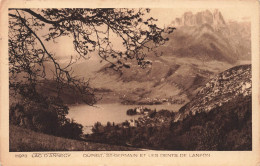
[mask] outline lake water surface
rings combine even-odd
[[[91,133],[92,126],[97,122],[101,122],[102,125],[106,125],[108,121],[112,123],[113,122],[115,122],[115,124],[123,122],[126,120],[135,119],[133,118],[138,119],[141,115],[128,116],[126,113],[127,109],[134,108],[139,106],[141,105],[123,105],[119,103],[112,103],[108,104],[98,104],[94,106],[84,105],[86,104],[70,106],[69,115],[68,113],[67,118],[70,118],[76,120],[74,121],[81,124],[84,126],[83,131],[84,129],[84,133]],[[158,110],[165,109],[175,111],[177,111],[180,106],[181,105],[170,105],[165,104],[161,105],[142,105],[145,107]]]

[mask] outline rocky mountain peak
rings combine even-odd
[[[208,24],[212,26],[217,28],[226,24],[224,19],[221,13],[218,9],[216,9],[212,12],[209,10],[202,11],[195,14],[189,11],[190,12],[185,12],[180,18],[176,18],[172,23],[172,25],[177,27],[182,26],[199,26],[204,24]]]
[[[218,9],[215,9],[213,13],[213,17],[214,25],[225,25],[226,24],[224,19],[221,13]]]

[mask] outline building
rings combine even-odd
[[[128,121],[131,127],[137,127],[137,121],[134,119],[132,119]]]

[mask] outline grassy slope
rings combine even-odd
[[[11,125],[10,126],[10,136],[9,140],[10,144],[9,146],[11,152],[30,151],[119,151],[117,150],[124,151],[128,151],[137,150],[139,149],[128,147],[120,146],[108,145],[104,144],[87,142],[69,139],[53,136],[41,133],[35,132],[34,131],[15,126]]]

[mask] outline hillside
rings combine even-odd
[[[233,150],[237,151],[246,150],[252,150],[252,101],[251,96],[243,96],[239,95],[220,106],[215,107],[208,112],[201,112],[194,115],[189,114],[183,121],[179,121],[172,124],[171,135],[171,144],[169,148],[173,149],[200,150]]]
[[[152,101],[158,99],[164,99],[168,101],[177,100],[183,100],[187,102],[195,95],[197,90],[208,81],[209,78],[214,76],[214,74],[224,70],[232,66],[226,63],[215,61],[204,63],[198,60],[184,58],[180,59],[173,57],[168,57],[164,56],[160,57],[149,57],[149,59],[153,64],[144,69],[141,68],[134,62],[131,63],[131,69],[123,69],[121,73],[109,68],[104,68],[97,72],[96,76],[92,80],[90,84],[97,88],[104,88],[114,92],[114,96],[119,96],[119,100],[124,101],[131,101],[132,103],[136,103]]]
[[[116,151],[118,150],[123,151],[121,150],[125,151],[138,150],[135,148],[120,146],[111,145],[96,143],[82,141],[63,138],[49,135],[41,133],[35,132],[34,131],[11,125],[10,126],[9,134],[10,138],[9,140],[10,144],[10,152],[20,152],[41,151],[105,151]]]
[[[67,85],[64,85],[63,88],[60,93],[60,96],[64,104],[70,105],[73,104],[80,104],[88,102],[90,104],[95,102],[92,94],[91,93],[87,95],[88,94],[83,95],[77,90],[75,90],[75,87]],[[53,80],[47,79],[39,81],[39,82],[37,86],[39,93],[45,96],[57,96],[58,91],[57,86],[57,82]]]
[[[251,96],[252,92],[252,86],[251,65],[240,65],[242,66],[237,66],[227,70],[219,74],[214,78],[209,81],[198,93],[191,102],[186,105],[180,109],[180,113],[178,117],[176,117],[175,121],[182,119],[186,116],[191,113],[194,115],[200,112],[208,112],[215,108],[223,105],[223,104],[233,100],[240,96],[244,97]]]

